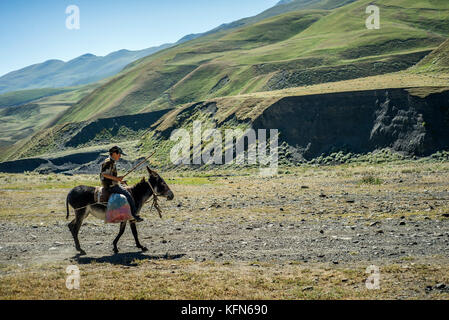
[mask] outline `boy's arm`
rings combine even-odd
[[[103,177],[114,181],[120,182],[124,179],[123,178],[122,176],[117,177],[109,174],[103,173],[102,172]]]

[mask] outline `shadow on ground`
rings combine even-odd
[[[89,264],[94,262],[99,263],[108,263],[116,265],[131,266],[138,266],[138,261],[149,260],[174,260],[182,258],[186,254],[175,254],[171,255],[167,253],[162,255],[147,255],[140,252],[133,252],[129,253],[121,253],[100,257],[88,257],[84,256],[76,255],[73,259],[80,264]]]

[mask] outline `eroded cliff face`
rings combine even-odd
[[[76,128],[76,134],[73,134],[65,143],[65,147],[77,147],[83,144],[103,142],[99,136],[102,132],[105,136],[103,139],[111,137],[120,137],[125,138],[127,135],[130,136],[136,133],[140,130],[147,130],[155,122],[171,109],[165,109],[163,110],[145,113],[108,118],[98,119],[94,121],[86,123],[81,123],[84,125],[78,125]],[[123,133],[119,132],[123,129]]]
[[[387,90],[375,90],[292,97],[285,97],[266,109],[253,123],[254,129],[265,128],[278,129],[280,142],[284,141],[296,149],[305,159],[309,159],[332,152],[339,151],[358,153],[368,152],[376,149],[387,148],[419,156],[429,155],[437,151],[449,148],[449,91],[429,95],[423,98],[412,94],[407,89],[389,89]]]

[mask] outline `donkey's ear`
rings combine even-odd
[[[145,182],[145,177],[142,177],[141,182]]]
[[[148,165],[146,167],[149,174],[152,175],[153,173],[153,172]]]

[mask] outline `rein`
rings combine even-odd
[[[149,185],[153,193],[153,200],[152,204],[150,208],[150,212],[153,207],[154,207],[158,213],[160,218],[162,219],[162,211],[158,203],[158,198],[150,182],[148,182]],[[148,198],[145,202],[145,203],[149,201],[150,198]]]

